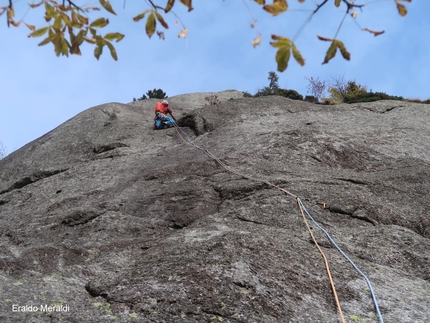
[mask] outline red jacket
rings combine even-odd
[[[155,113],[159,112],[166,115],[166,114],[170,113],[171,115],[172,111],[167,105],[166,105],[161,102],[157,102],[155,108]]]

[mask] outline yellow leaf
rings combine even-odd
[[[55,21],[53,25],[54,29],[59,29],[57,30],[61,29],[62,25],[62,19],[60,15],[58,15],[55,19]]]
[[[63,20],[68,27],[73,27],[73,25],[70,19],[69,20],[69,16],[67,15],[62,12],[61,11],[61,16]]]
[[[38,37],[43,36],[49,29],[49,25],[48,27],[44,27],[34,31],[34,32],[27,36],[30,37]]]
[[[31,31],[35,31],[35,26],[34,25],[30,25],[24,22],[24,23]]]
[[[75,28],[82,28],[83,24],[79,22],[78,15],[73,9],[72,12],[72,16],[71,14],[72,20],[72,27]]]
[[[350,60],[350,54],[346,49],[344,45],[341,41],[336,40],[337,47],[340,49],[341,53],[344,58],[344,59],[349,60]]]
[[[57,34],[53,33],[54,34],[51,34],[45,39],[40,43],[39,42],[38,46],[42,46],[48,43],[53,41],[55,38]]]
[[[299,65],[303,66],[305,65],[305,61],[301,55],[301,54],[294,44],[293,42],[292,45],[292,50],[293,56]]]
[[[149,16],[147,20],[146,27],[146,32],[150,39],[153,34],[154,34],[156,27],[156,21],[154,12],[152,12]]]
[[[77,18],[80,23],[84,25],[88,25],[88,18],[79,14],[77,14]]]
[[[407,14],[407,10],[406,7],[398,2],[397,3],[397,7],[398,11],[401,16],[405,16]]]
[[[262,39],[262,35],[260,34],[256,39],[252,40],[252,45],[254,48],[259,45],[260,45]]]
[[[262,8],[265,10],[274,16],[275,16],[284,12],[288,9],[288,5],[286,0],[274,0],[273,4],[267,5],[266,5]]]
[[[45,1],[45,17],[44,17],[47,22],[49,22],[56,14],[54,8]]]
[[[328,63],[331,59],[335,57],[337,49],[337,46],[336,41],[333,41],[327,52],[323,63],[321,64],[325,64]]]
[[[116,32],[114,33],[110,33],[106,34],[104,38],[107,40],[111,41],[116,39],[116,43],[117,42],[121,41],[124,37],[124,35],[120,33]]]
[[[103,49],[103,45],[100,45],[96,47],[94,51],[94,56],[95,56],[98,61],[102,53]]]
[[[253,0],[256,2],[261,5],[265,5],[265,0]]]
[[[163,17],[156,11],[155,10],[155,14],[157,19],[161,24],[164,28],[168,29],[168,25],[165,21]]]
[[[103,18],[99,18],[97,19],[89,25],[91,26],[89,27],[98,28],[102,28],[106,26],[107,24],[108,26],[109,20],[104,18]]]
[[[110,42],[106,41],[105,43],[109,49],[112,57],[116,62],[118,59],[116,49],[114,47]]]
[[[290,39],[285,37],[279,36],[272,34],[271,37],[273,40],[277,40],[274,42],[270,42],[271,45],[276,48],[281,48],[286,47],[290,48],[291,46],[291,41]]]
[[[100,4],[102,5],[104,9],[113,14],[116,15],[116,14],[113,9],[109,1],[103,0],[99,0]]]
[[[7,14],[8,18],[11,18],[15,16],[14,11],[12,7],[9,7],[7,11]]]
[[[192,0],[179,0],[181,3],[188,7],[188,11],[192,11],[193,9],[192,4]]]
[[[341,0],[335,0],[335,6],[338,7],[340,6]]]
[[[60,34],[59,39],[60,37],[60,46],[61,54],[68,57],[69,51],[69,45],[67,41],[64,37],[63,34]]]
[[[79,46],[83,43],[85,35],[85,31],[83,30],[81,30],[74,38],[72,42],[72,45],[70,49],[70,53],[72,54],[81,55],[81,52]]]
[[[175,0],[168,0],[168,2],[165,9],[165,13],[168,13],[172,8],[174,4]]]
[[[146,13],[151,12],[151,10],[147,10],[138,15],[133,18],[133,21],[137,22],[144,18],[146,14]]]
[[[86,36],[83,36],[83,39],[87,42],[92,44],[96,44],[96,40],[94,38],[90,38]]]
[[[279,48],[276,54],[276,62],[278,63],[278,67],[277,68],[279,72],[281,72],[285,71],[288,66],[288,64],[290,56],[290,48],[286,47],[282,47],[284,48]]]

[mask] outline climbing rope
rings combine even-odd
[[[218,164],[231,173],[238,175],[246,179],[263,183],[275,188],[292,197],[296,200],[307,228],[313,241],[324,259],[326,269],[339,313],[342,323],[346,323],[343,314],[337,294],[332,277],[327,258],[317,242],[310,227],[306,218],[305,213],[318,228],[323,231],[326,236],[329,240],[336,248],[365,279],[369,288],[380,322],[380,323],[384,323],[374,291],[368,278],[341,249],[330,236],[327,231],[318,224],[309,213],[300,198],[296,195],[268,181],[247,175],[241,173],[232,169],[224,163],[218,158],[206,149],[202,148],[193,142],[186,132],[181,129],[175,122],[174,125],[179,136],[185,143],[200,150],[210,158],[215,160]]]

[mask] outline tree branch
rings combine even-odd
[[[154,4],[152,1],[153,0],[148,0],[149,2],[153,7],[153,8],[157,10],[158,9],[165,11],[165,9],[164,8]]]

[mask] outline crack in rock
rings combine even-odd
[[[51,171],[43,171],[37,172],[29,176],[23,178],[19,180],[13,184],[7,189],[0,192],[0,195],[7,193],[13,190],[19,189],[36,182],[43,179],[53,176],[66,171],[69,169],[67,168],[68,169],[63,169]]]
[[[107,151],[113,150],[117,148],[124,147],[129,147],[128,145],[118,142],[113,142],[115,143],[111,143],[104,145],[102,145],[94,147],[93,152],[96,154],[100,154]]]

